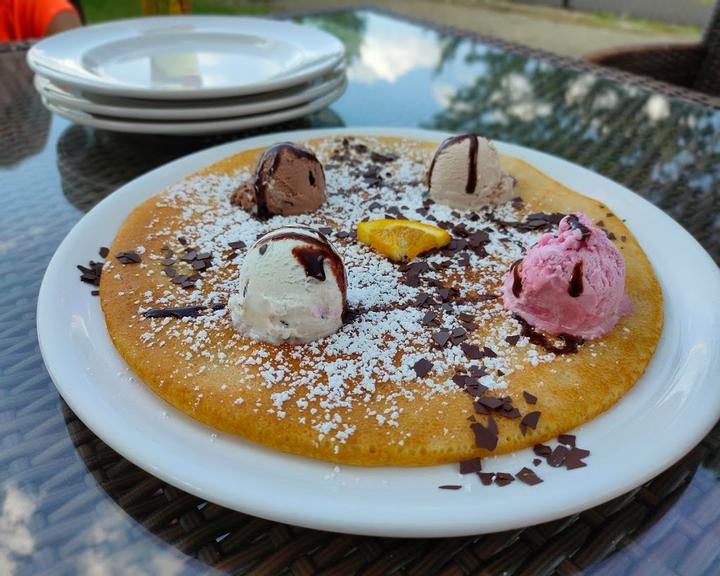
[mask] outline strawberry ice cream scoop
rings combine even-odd
[[[527,253],[524,259],[514,264],[505,276],[503,286],[503,301],[506,308],[517,314],[534,327],[554,335],[564,334],[586,339],[598,338],[608,333],[616,324],[621,316],[631,313],[631,305],[624,293],[625,267],[623,256],[602,230],[594,226],[585,213],[567,215],[560,223],[557,234],[545,234]]]

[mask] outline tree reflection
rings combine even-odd
[[[315,26],[339,38],[345,46],[346,50],[346,58],[348,62],[352,62],[357,57],[363,38],[366,27],[366,15],[356,12],[339,12],[315,16],[304,17],[299,19],[302,23]]]
[[[672,99],[586,73],[578,72],[462,39],[444,38],[442,60],[437,72],[438,77],[463,65],[465,79],[469,68],[474,73],[470,79],[458,82],[445,98],[445,109],[425,124],[429,127],[456,132],[476,131],[489,137],[517,143],[563,157],[601,173],[631,188],[665,210],[694,234],[716,259],[720,261],[720,137],[720,111]]]

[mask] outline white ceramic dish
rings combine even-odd
[[[278,123],[302,117],[327,107],[341,96],[346,88],[347,83],[344,78],[339,86],[323,96],[305,104],[277,111],[269,112],[262,114],[210,120],[188,121],[150,121],[118,119],[105,116],[97,116],[87,113],[52,104],[43,95],[43,102],[48,109],[67,119],[79,124],[113,131],[131,133],[166,135],[185,135],[216,134],[241,130]]]
[[[136,205],[182,177],[240,150],[323,135],[360,134],[404,136],[439,141],[446,135],[429,131],[394,129],[343,129],[274,134],[229,143],[179,159],[130,182],[98,204],[70,231],[50,262],[40,291],[37,314],[40,346],[46,365],[60,393],[83,421],[115,450],[151,473],[184,490],[233,509],[279,521],[333,531],[390,536],[457,536],[510,529],[555,519],[600,504],[647,481],[682,457],[708,432],[720,414],[720,272],[709,256],[685,230],[653,205],[618,184],[578,166],[543,153],[498,142],[500,152],[521,157],[562,183],[604,202],[627,223],[651,259],[663,287],[665,299],[665,326],[657,351],[644,377],[614,408],[578,429],[579,444],[592,451],[587,467],[571,471],[543,466],[537,469],[545,482],[532,487],[516,482],[506,487],[482,486],[475,475],[459,476],[455,465],[418,468],[365,468],[342,466],[279,453],[210,429],[171,408],[138,381],[112,346],[98,301],[78,279],[75,265],[96,257],[97,246],[108,245],[121,223]],[[532,460],[532,451],[486,459],[484,469],[515,472]],[[463,490],[447,491],[437,489],[442,484],[463,484]]]
[[[228,99],[215,99],[200,101],[190,101],[180,100],[170,101],[133,99],[100,95],[65,89],[46,78],[36,75],[34,79],[35,87],[48,103],[72,110],[122,119],[174,121],[194,121],[255,115],[272,111],[281,110],[300,105],[325,95],[340,87],[345,82],[345,71],[342,67],[313,82],[271,93]]]
[[[289,22],[249,17],[217,16],[167,16],[122,20],[80,28],[46,38],[32,47],[27,56],[28,63],[35,72],[52,80],[94,93],[150,99],[198,99],[255,94],[284,88],[306,82],[329,71],[341,61],[346,50],[338,39],[318,29]]]

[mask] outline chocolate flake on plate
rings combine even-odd
[[[553,449],[551,454],[547,458],[547,462],[550,466],[555,467],[559,467],[563,465],[569,452],[568,448],[562,445],[558,445]]]
[[[567,469],[570,470],[587,466],[587,464],[582,460],[591,454],[589,450],[572,447],[569,451],[565,458],[565,462],[564,463]]]
[[[473,458],[459,462],[459,466],[460,474],[476,473],[482,471],[482,462],[481,458]]]
[[[481,482],[484,486],[488,486],[492,484],[495,474],[495,473],[490,472],[484,473],[486,472],[481,472],[477,474]]]
[[[450,490],[458,490],[462,488],[462,486],[460,485],[442,485],[438,487],[439,489]]]
[[[503,472],[496,472],[495,475],[494,482],[497,486],[502,487],[506,486],[513,482],[515,479],[512,474],[507,473]]]
[[[537,476],[537,474],[532,470],[524,466],[515,476],[519,480],[528,485],[535,485],[543,482],[543,480]]]
[[[576,443],[576,436],[571,434],[560,434],[557,438],[560,443],[568,446],[575,447]]]

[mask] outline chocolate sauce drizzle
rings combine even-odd
[[[325,251],[312,247],[295,247],[292,251],[293,255],[304,268],[306,276],[315,278],[321,281],[325,281],[326,277],[324,267],[324,263],[326,256]]]
[[[570,282],[569,281],[568,293],[570,296],[575,298],[580,296],[583,292],[584,287],[583,284],[583,261],[580,261],[575,264]]]
[[[557,355],[572,354],[577,353],[578,347],[584,343],[584,339],[567,334],[560,334],[559,338],[563,340],[563,347],[556,346],[543,334],[539,332],[524,319],[520,316],[514,313],[513,317],[521,324],[521,335],[529,338],[531,343],[542,347],[547,351]]]
[[[303,266],[306,276],[322,281],[326,280],[324,265],[326,259],[329,264],[343,297],[343,309],[347,310],[346,293],[347,282],[344,265],[341,258],[333,248],[330,242],[325,235],[313,228],[301,226],[293,226],[287,228],[295,228],[299,231],[291,230],[261,238],[257,244],[259,250],[265,249],[270,242],[289,239],[302,242],[307,245],[293,248],[292,252],[297,261]],[[312,233],[310,234],[301,232],[302,229]]]
[[[469,139],[469,154],[468,173],[465,190],[467,194],[471,194],[475,193],[477,182],[478,135],[471,133],[451,137],[442,142],[432,159],[428,174],[428,187],[430,187],[432,182],[432,177],[436,161],[440,154],[452,145],[457,144],[466,139]]]
[[[574,213],[567,216],[568,222],[572,229],[580,231],[582,236],[582,240],[585,241],[589,238],[591,234],[591,230],[586,226],[579,221],[578,217]]]
[[[298,158],[306,159],[317,164],[324,177],[324,171],[322,165],[317,158],[312,152],[305,150],[289,142],[284,142],[273,145],[264,150],[257,163],[254,184],[254,188],[257,212],[256,213],[257,218],[263,220],[270,218],[272,214],[269,210],[267,204],[267,184],[277,169],[280,163],[283,154],[290,154]],[[263,175],[263,169],[268,162],[267,174]],[[309,182],[314,185],[313,178]]]
[[[513,280],[512,291],[513,295],[517,298],[519,297],[522,291],[522,280],[520,275],[522,262],[522,258],[514,262],[511,267],[513,274]]]

